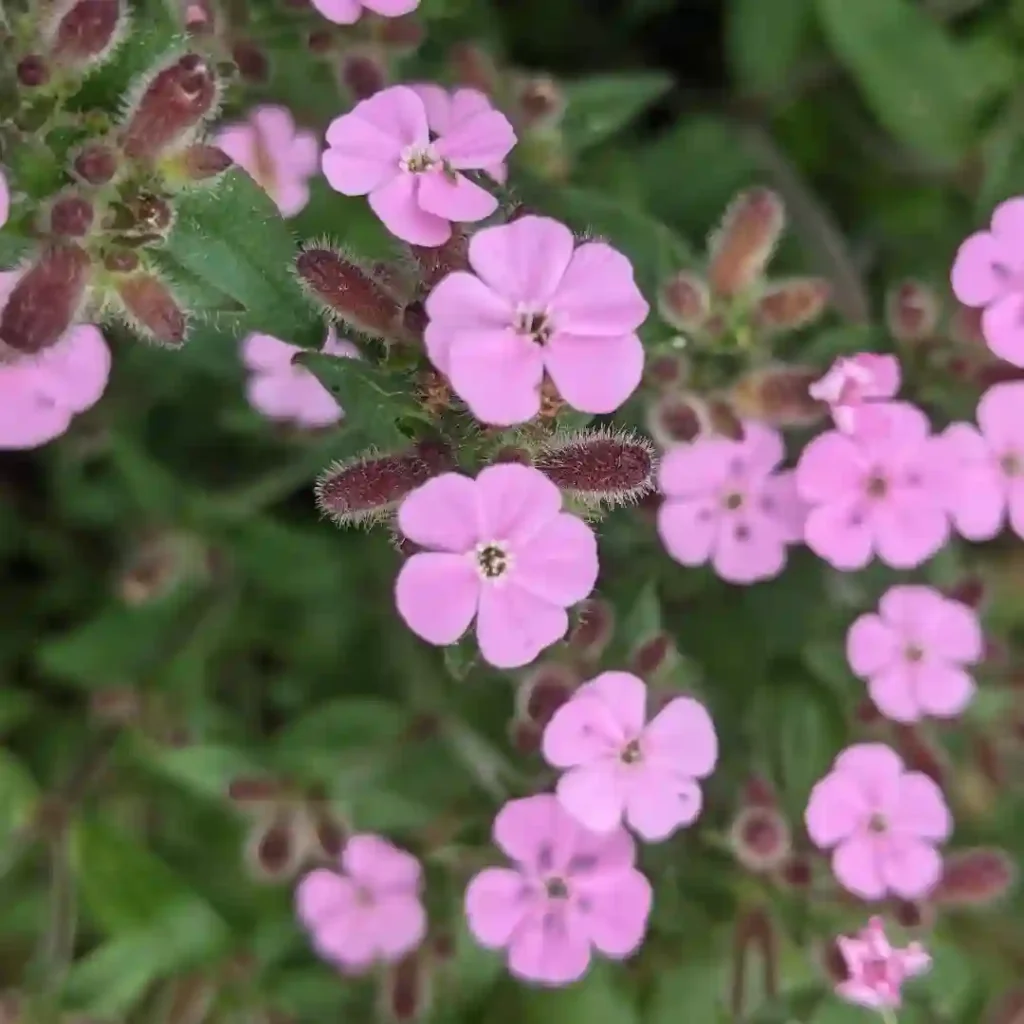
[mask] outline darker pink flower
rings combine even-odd
[[[837,995],[849,1002],[875,1010],[892,1010],[900,1007],[902,984],[908,979],[926,972],[931,967],[931,959],[920,943],[913,942],[904,948],[893,948],[886,936],[883,920],[879,917],[872,917],[865,928],[853,937],[841,936],[836,939],[836,944],[846,966],[848,978],[836,986]]]
[[[982,318],[982,332],[989,347],[996,355],[1017,366],[1024,366],[1024,196],[1005,201],[994,210],[989,231],[975,232],[960,245],[952,270],[951,280],[954,294],[966,306],[985,309]]]
[[[456,643],[476,617],[476,632],[482,657],[497,668],[524,666],[567,633],[569,623],[566,609],[590,595],[599,572],[595,534],[581,519],[563,512],[560,490],[538,470],[514,463],[486,467],[475,480],[452,472],[433,478],[407,496],[399,509],[398,526],[407,539],[426,549],[408,559],[399,573],[395,590],[398,612],[409,627],[424,640],[441,646]]]
[[[838,358],[822,378],[809,387],[809,396],[829,405],[835,425],[842,433],[853,433],[884,424],[884,418],[873,417],[873,402],[894,398],[900,387],[900,364],[895,356],[870,353],[859,353],[852,356]]]
[[[776,471],[784,456],[781,436],[770,427],[754,422],[746,423],[742,442],[712,436],[670,449],[661,462],[658,485],[666,497],[658,512],[658,530],[669,554],[682,565],[695,566],[710,561],[717,575],[732,583],[750,583],[776,576],[785,565],[787,546],[802,539],[803,510],[796,494],[792,473]]]
[[[302,427],[313,428],[325,427],[338,421],[344,413],[331,394],[309,369],[294,362],[294,357],[304,349],[268,335],[255,333],[243,339],[242,358],[251,373],[247,391],[250,404],[270,419],[292,422]],[[359,351],[351,343],[339,340],[331,329],[322,350],[326,354],[342,357],[356,357]]]
[[[326,18],[334,23],[346,25],[352,24],[359,20],[365,10],[383,17],[398,17],[410,13],[419,6],[420,0],[312,0],[314,7]]]
[[[2,169],[0,169],[0,228],[8,221],[10,209],[10,193],[7,179]]]
[[[426,915],[420,896],[422,873],[417,859],[379,836],[365,834],[352,836],[346,844],[340,858],[340,872],[327,869],[316,869],[303,878],[296,890],[296,910],[301,922],[310,933],[315,950],[323,958],[350,972],[362,972],[378,962],[394,963],[421,944],[426,931]]]
[[[646,683],[630,673],[607,671],[579,688],[568,702],[557,710],[544,731],[542,752],[549,765],[566,770],[558,782],[557,795],[563,807],[585,827],[600,834],[618,828],[625,821],[642,839],[658,842],[697,819],[703,803],[698,780],[710,774],[717,761],[718,748],[714,726],[704,706],[690,697],[673,698],[648,723]]]
[[[481,422],[505,427],[532,419],[540,410],[540,388],[546,371],[563,399],[575,409],[596,414],[610,413],[626,401],[640,382],[645,354],[636,332],[650,310],[636,285],[629,259],[603,242],[587,242],[577,247],[571,229],[548,217],[524,216],[508,224],[478,231],[469,242],[469,261],[475,273],[455,272],[443,279],[427,298],[428,323],[425,339],[429,358]]]
[[[652,904],[652,887],[635,865],[635,844],[622,828],[602,836],[588,831],[571,818],[552,794],[543,794],[508,802],[494,820],[493,839],[514,864],[509,868],[487,868],[473,878],[466,892],[465,906],[469,929],[482,947],[506,950],[510,973],[524,980],[551,986],[567,985],[585,975],[594,950],[613,960],[626,959],[642,945]]]
[[[936,449],[925,413],[908,403],[878,403],[874,408],[887,419],[884,430],[849,435],[833,430],[817,436],[804,450],[795,471],[799,495],[810,506],[805,527],[805,542],[817,554],[840,570],[862,569],[874,555],[893,568],[912,569],[936,553],[947,541],[951,527],[942,500],[943,488],[936,472]]]
[[[309,199],[308,180],[317,172],[319,161],[319,145],[314,132],[297,129],[290,112],[282,106],[266,105],[254,108],[247,121],[224,126],[216,134],[214,142],[253,178],[271,197],[284,217],[293,217],[305,207]]]
[[[868,680],[869,695],[881,713],[893,720],[905,723],[917,721],[926,716],[949,718],[960,714],[970,702],[975,690],[974,681],[964,667],[982,660],[985,643],[977,615],[971,608],[925,585],[899,585],[890,588],[881,599],[878,613],[865,614],[855,621],[847,635],[847,658],[856,676]]]
[[[503,162],[517,141],[511,125],[501,113],[489,106],[451,123],[448,131],[432,139],[426,105],[416,91],[406,86],[394,86],[376,93],[330,124],[327,134],[328,148],[322,156],[323,171],[333,189],[347,196],[368,195],[370,206],[392,234],[408,243],[430,247],[443,245],[451,236],[451,222],[475,222],[490,216],[498,207],[497,199],[461,172],[483,170]]]
[[[836,758],[831,772],[813,787],[805,816],[808,835],[817,846],[832,850],[832,867],[838,881],[849,891],[866,900],[879,900],[889,894],[906,900],[926,896],[942,876],[942,860],[935,846],[949,838],[953,822],[941,791],[934,781],[922,772],[906,771],[902,759],[890,748],[881,744],[860,744],[849,747]]]

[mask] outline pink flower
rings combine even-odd
[[[243,362],[252,372],[248,386],[248,397],[251,405],[270,419],[293,422],[302,427],[317,428],[331,425],[342,417],[343,411],[331,394],[308,368],[294,363],[294,357],[304,349],[268,335],[255,333],[244,338],[242,349]],[[358,357],[358,351],[351,343],[338,340],[331,328],[321,352],[341,357]]]
[[[488,663],[500,668],[519,667],[533,661],[542,650],[561,639],[569,629],[566,608],[583,600],[592,592],[599,571],[595,533],[580,519],[561,511],[562,499],[558,488],[535,468],[505,463],[484,469],[475,480],[456,473],[441,474],[407,495],[397,514],[399,529],[410,541],[429,550],[412,555],[404,564],[396,582],[396,602],[399,613],[411,630],[436,646],[453,644],[465,633],[474,617],[481,654]]]
[[[394,963],[420,945],[426,932],[426,914],[420,898],[423,874],[416,858],[380,837],[367,834],[351,836],[340,857],[340,873],[327,869],[313,870],[299,883],[296,893],[296,909],[300,921],[309,932],[318,955],[352,973],[364,971],[378,962]]]
[[[444,136],[455,130],[462,124],[483,112],[494,110],[493,105],[486,94],[475,88],[459,88],[451,92],[436,84],[424,83],[409,85],[423,101],[430,130],[435,136]],[[490,177],[501,185],[507,181],[507,166],[503,160],[490,167],[483,168]]]
[[[9,186],[5,175],[0,168],[0,228],[8,221],[10,209],[10,195]]]
[[[982,332],[989,347],[996,355],[1017,366],[1024,366],[1024,196],[1005,201],[993,213],[990,230],[978,232],[967,238],[959,248],[952,270],[951,280],[954,293],[961,303],[970,307],[983,307]]]
[[[32,356],[11,355],[9,362],[0,361],[0,450],[29,449],[43,445],[64,433],[69,427],[74,416],[93,406],[105,390],[111,367],[110,351],[102,334],[93,325],[74,325],[53,345]],[[20,274],[13,272],[0,272],[0,310],[4,304]]]
[[[469,261],[474,273],[454,272],[441,281],[427,299],[428,324],[425,339],[429,358],[481,422],[501,426],[526,422],[540,410],[540,386],[547,371],[564,400],[578,410],[598,414],[611,413],[625,401],[640,383],[645,355],[636,332],[650,310],[635,283],[629,259],[603,242],[587,242],[577,247],[571,229],[550,218],[524,216],[508,224],[478,231],[469,242]]]
[[[326,18],[334,23],[346,25],[353,24],[361,18],[364,9],[382,17],[398,17],[410,13],[419,6],[420,0],[312,0],[314,7]]]
[[[976,684],[963,667],[977,662],[983,657],[984,641],[978,618],[972,609],[928,586],[900,585],[889,588],[880,601],[879,613],[864,614],[854,622],[847,634],[847,658],[856,676],[868,680],[869,695],[881,713],[893,720],[905,723],[917,721],[928,715],[947,719],[961,713],[972,700]]]
[[[925,973],[931,967],[931,959],[919,942],[913,942],[901,949],[892,947],[886,936],[883,920],[877,916],[871,918],[867,926],[855,937],[838,936],[836,944],[845,962],[849,977],[836,986],[836,994],[849,1002],[872,1009],[883,1010],[897,1009],[901,1004],[901,990],[903,982],[909,978]]]
[[[285,107],[266,105],[252,110],[247,121],[228,125],[220,129],[215,136],[215,144],[226,153],[240,166],[270,195],[284,217],[293,217],[305,207],[309,199],[308,180],[317,172],[319,161],[319,145],[314,132],[297,129],[291,114]]]
[[[742,442],[713,436],[670,449],[660,464],[659,485],[666,498],[658,512],[658,531],[669,554],[682,565],[695,566],[710,561],[717,575],[733,583],[750,583],[776,576],[785,565],[787,546],[802,538],[803,510],[797,497],[792,473],[776,471],[784,455],[781,437],[774,429],[749,421]]]
[[[896,356],[867,353],[859,353],[853,356],[838,358],[822,378],[809,387],[810,397],[829,404],[835,425],[842,433],[853,433],[872,424],[871,401],[890,399],[897,394],[900,384],[900,365]]]
[[[515,133],[505,116],[489,106],[451,122],[449,130],[432,140],[426,104],[416,91],[406,86],[395,86],[380,91],[331,123],[327,133],[328,148],[321,159],[326,178],[334,190],[349,196],[369,195],[369,205],[392,234],[409,243],[430,247],[443,245],[451,236],[451,221],[475,222],[490,216],[498,207],[497,199],[460,172],[486,169],[502,163],[515,144]]]
[[[508,802],[494,819],[493,840],[513,862],[513,868],[486,868],[471,880],[464,902],[470,931],[484,948],[507,949],[509,971],[521,979],[551,986],[565,985],[581,978],[587,972],[593,949],[614,960],[626,959],[642,945],[652,904],[652,889],[646,877],[635,868],[635,845],[623,828],[601,836],[587,830],[566,813],[553,794],[542,794]]]
[[[619,828],[624,819],[642,839],[658,842],[697,819],[702,806],[702,792],[696,780],[709,776],[717,761],[717,740],[713,724],[704,706],[688,696],[672,699],[647,723],[647,687],[641,679],[627,672],[606,672],[580,687],[569,701],[557,710],[544,731],[542,749],[545,760],[555,768],[568,769],[558,782],[557,795],[564,809],[584,827],[601,834]]]
[[[805,541],[814,552],[840,570],[863,569],[875,554],[893,568],[908,569],[921,564],[943,546],[949,537],[949,521],[942,502],[943,487],[935,472],[937,450],[924,412],[907,403],[878,403],[874,408],[888,419],[884,430],[850,435],[831,430],[816,437],[804,450],[795,471],[798,493],[810,507],[805,528]]]
[[[1024,537],[1024,420],[1021,415],[1024,401],[1024,382],[1009,382],[994,385],[982,395],[976,413],[980,431],[967,423],[953,423],[937,439],[938,463],[943,475],[945,504],[959,533],[971,541],[989,540],[1000,532],[1007,518],[1011,528],[1019,537]]]
[[[923,772],[907,772],[901,759],[891,748],[881,744],[857,744],[846,749],[836,758],[831,772],[813,787],[804,819],[810,839],[821,848],[832,849],[832,868],[839,882],[852,893],[866,900],[878,900],[890,894],[906,900],[925,896],[940,880],[943,865],[935,844],[945,841],[952,832],[952,819],[939,786]]]

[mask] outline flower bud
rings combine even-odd
[[[403,498],[438,472],[417,450],[394,454],[366,453],[349,460],[335,462],[319,478],[315,486],[316,502],[321,512],[340,526],[372,524],[382,520],[395,511]]]
[[[46,247],[36,261],[14,286],[0,314],[0,342],[22,354],[34,354],[54,344],[73,323],[83,304],[93,271],[92,262],[87,252],[75,244],[60,242]]]
[[[686,394],[670,394],[659,397],[647,410],[647,428],[656,441],[665,448],[675,444],[690,443],[698,438],[704,430],[707,419],[707,413],[703,403],[697,396]]]
[[[740,441],[744,439],[745,433],[742,422],[730,399],[722,394],[708,397],[706,404],[708,420],[708,428],[711,434],[731,440]]]
[[[685,333],[699,330],[706,323],[711,311],[711,298],[707,283],[698,274],[684,270],[678,272],[662,284],[658,293],[658,309],[663,320],[676,329]]]
[[[108,57],[120,40],[126,21],[126,13],[122,0],[76,0],[59,21],[50,46],[50,54],[55,62],[65,66],[76,67],[95,64]]]
[[[160,345],[177,348],[185,342],[189,325],[188,316],[166,284],[154,274],[143,271],[118,278],[113,285],[122,306],[122,312],[130,326],[144,337]]]
[[[1003,850],[994,848],[979,848],[954,852],[944,858],[941,880],[931,895],[931,899],[938,904],[957,907],[982,905],[994,902],[1005,896],[1015,884],[1017,875],[1016,867],[1011,857]]]
[[[780,428],[814,425],[828,416],[828,406],[812,397],[808,388],[820,377],[820,372],[811,367],[776,365],[754,371],[736,383],[729,396],[731,406],[741,418],[755,420]]]
[[[306,47],[312,53],[318,55],[330,54],[335,48],[337,40],[335,32],[326,28],[316,28],[308,33],[306,37]]]
[[[233,159],[216,146],[201,143],[195,143],[176,154],[169,160],[163,162],[161,166],[166,184],[172,187],[181,187],[193,184],[211,182],[230,169],[234,164]]]
[[[68,238],[81,238],[89,234],[93,225],[95,212],[92,203],[83,196],[75,194],[65,194],[57,198],[50,207],[49,218],[50,234]]]
[[[530,755],[537,754],[540,750],[543,730],[530,720],[514,719],[509,724],[509,738],[514,750],[523,755]]]
[[[713,295],[725,298],[731,298],[747,291],[761,276],[785,227],[785,211],[781,198],[768,188],[755,188],[735,196],[727,209],[720,225],[708,240],[709,261],[708,280]]]
[[[805,855],[797,854],[792,854],[781,867],[779,877],[784,884],[794,889],[807,889],[813,881],[813,870],[810,860]]]
[[[283,881],[293,876],[300,868],[306,852],[305,837],[302,824],[290,809],[281,809],[262,820],[258,820],[251,830],[245,846],[245,861],[254,877],[261,881],[274,882]]]
[[[381,45],[390,49],[402,52],[414,52],[421,44],[425,36],[424,26],[418,17],[414,14],[383,19],[372,25],[377,40]]]
[[[982,326],[982,309],[958,305],[951,316],[950,323],[950,335],[953,341],[962,346],[982,348],[986,343]]]
[[[970,575],[963,578],[956,584],[944,590],[945,596],[966,605],[970,608],[976,610],[982,607],[986,597],[987,588],[984,579],[977,575]]]
[[[476,89],[492,97],[497,92],[499,77],[495,62],[489,53],[477,43],[465,41],[453,45],[448,52],[448,60],[452,67],[454,80],[460,85]]]
[[[33,54],[22,58],[18,63],[15,70],[17,81],[22,87],[30,89],[42,87],[50,81],[50,72],[49,67],[42,56]]]
[[[430,1010],[430,973],[428,961],[417,952],[413,952],[388,968],[383,980],[382,1000],[385,1017],[399,1024],[423,1019]]]
[[[569,496],[593,508],[612,507],[634,503],[654,486],[655,458],[651,442],[628,431],[600,428],[584,430],[552,439],[535,457],[534,465]]]
[[[567,702],[581,681],[570,667],[557,663],[540,664],[526,676],[518,688],[516,702],[519,717],[528,720],[542,729],[548,724],[557,710]]]
[[[922,772],[927,775],[941,787],[945,781],[946,765],[943,755],[919,730],[907,725],[896,725],[896,746],[910,770]]]
[[[791,836],[788,824],[777,810],[758,806],[749,806],[742,809],[735,819],[729,833],[730,844],[739,863],[748,870],[757,873],[773,871],[783,866],[791,853]]]
[[[114,178],[119,168],[119,156],[116,150],[102,142],[89,142],[82,147],[74,158],[72,168],[75,175],[86,184],[96,186],[106,184]]]
[[[265,777],[251,776],[241,776],[233,779],[228,783],[227,796],[232,802],[244,807],[261,807],[279,800],[287,793],[288,789],[280,780]]]
[[[892,905],[892,915],[900,927],[910,930],[931,928],[934,924],[936,912],[932,903],[928,902],[905,900],[897,900]]]
[[[567,101],[564,91],[556,79],[548,75],[523,76],[516,81],[513,101],[515,106],[513,120],[525,129],[550,130],[556,127],[561,121],[567,106]]]
[[[831,295],[831,286],[825,279],[807,277],[774,282],[767,286],[758,299],[753,309],[753,322],[762,334],[770,336],[801,329],[818,320],[825,311]]]
[[[362,268],[335,249],[322,246],[310,246],[303,249],[296,258],[295,269],[307,293],[348,325],[368,335],[384,339],[404,338],[402,323],[402,308],[398,301],[386,291]]]
[[[342,56],[338,68],[338,76],[341,84],[348,92],[354,100],[358,101],[370,98],[385,87],[388,81],[387,68],[377,57],[368,52],[350,51]]]
[[[922,341],[932,336],[938,327],[940,306],[939,298],[932,289],[919,281],[905,280],[892,287],[886,295],[885,312],[887,326],[894,339],[903,342],[915,342]]]
[[[335,865],[340,857],[349,835],[347,823],[335,814],[330,807],[318,802],[307,808],[311,827],[311,837],[313,841],[313,854],[318,860]]]
[[[149,192],[141,191],[130,197],[125,207],[131,222],[122,230],[129,230],[134,234],[142,234],[159,236],[168,233],[173,223],[174,211],[168,201],[162,197]]]
[[[156,73],[144,88],[122,133],[122,147],[126,155],[135,160],[150,161],[165,151],[185,142],[214,113],[219,93],[219,83],[214,70],[205,57],[195,53],[187,53]]]
[[[659,632],[642,642],[633,652],[630,659],[629,671],[638,676],[648,681],[655,677],[670,664],[676,652],[674,642],[668,634]]]
[[[612,638],[615,624],[614,607],[609,603],[599,598],[589,598],[576,608],[576,620],[571,627],[566,641],[571,650],[588,659],[595,659],[599,658]]]
[[[684,359],[674,354],[662,354],[649,359],[645,368],[645,375],[650,383],[655,387],[661,390],[676,389],[687,382],[689,366]]]
[[[451,238],[441,246],[436,247],[408,246],[417,263],[424,292],[429,292],[444,278],[454,271],[469,270],[468,250],[469,238],[465,231],[455,225]]]
[[[747,779],[742,792],[742,802],[744,807],[755,807],[773,809],[778,806],[778,802],[774,787],[768,779],[761,775],[754,774]]]
[[[238,40],[233,43],[231,50],[232,57],[240,75],[247,82],[257,84],[264,83],[269,79],[270,67],[266,53],[255,44],[246,40]]]

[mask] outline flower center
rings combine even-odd
[[[881,834],[886,832],[888,828],[888,824],[886,818],[881,814],[876,812],[871,815],[866,826],[870,832],[877,834]]]
[[[1001,457],[1000,466],[1005,475],[1012,477],[1024,475],[1024,461],[1018,453],[1014,452],[1008,452]]]
[[[546,311],[529,309],[524,307],[519,307],[516,312],[513,326],[516,332],[529,338],[539,345],[544,345],[550,338],[554,330],[553,325]]]
[[[547,897],[554,900],[566,900],[569,896],[569,890],[566,882],[562,877],[552,876],[545,880],[545,889]]]
[[[422,173],[432,170],[442,163],[441,159],[434,146],[429,143],[424,145],[410,145],[403,150],[400,159],[400,167],[410,173]]]
[[[905,659],[909,662],[914,663],[918,663],[922,661],[924,656],[924,651],[919,645],[912,643],[907,645],[905,652]]]
[[[737,511],[743,504],[744,499],[742,494],[737,492],[731,492],[725,496],[722,503],[725,509],[731,511]]]
[[[491,542],[477,545],[475,558],[478,571],[483,579],[492,582],[504,577],[510,569],[513,561],[512,556],[505,546],[497,542]]]
[[[885,477],[878,473],[874,473],[868,479],[866,485],[866,492],[869,497],[879,499],[885,497],[888,492],[888,482]]]
[[[640,761],[642,757],[642,753],[639,740],[632,740],[623,749],[620,756],[621,760],[624,764],[634,764]]]
[[[375,899],[373,892],[364,886],[359,885],[356,889],[355,898],[358,905],[362,907],[369,907],[374,905]]]

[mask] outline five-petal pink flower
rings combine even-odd
[[[899,361],[895,356],[870,353],[858,353],[852,356],[838,358],[823,377],[809,387],[810,396],[828,405],[837,428],[845,434],[884,426],[885,418],[873,416],[874,402],[894,398],[899,389],[901,376]]]
[[[849,435],[835,430],[818,435],[804,450],[795,469],[798,493],[809,507],[803,538],[816,554],[841,570],[861,569],[875,556],[893,568],[908,569],[921,564],[946,544],[951,527],[943,501],[943,487],[936,470],[937,449],[926,414],[906,402],[876,403],[874,414],[886,416],[885,429]]]
[[[580,519],[562,511],[562,497],[557,487],[539,470],[521,465],[505,464],[485,468],[475,480],[456,473],[445,473],[423,484],[406,497],[398,512],[398,527],[407,539],[427,550],[412,555],[402,567],[395,588],[397,610],[412,631],[434,645],[455,644],[476,617],[476,632],[482,658],[498,668],[520,667],[534,660],[541,651],[565,636],[569,626],[567,608],[585,599],[593,590],[599,571],[595,533]]]
[[[371,208],[394,236],[412,244],[435,248],[451,238],[451,222],[475,222],[490,216],[499,207],[496,198],[461,172],[485,170],[503,162],[515,144],[515,133],[506,117],[490,106],[452,122],[448,131],[432,139],[425,101],[410,87],[398,85],[380,91],[331,123],[327,133],[328,147],[321,160],[328,183],[341,194],[352,196],[368,195]]]
[[[864,614],[853,623],[847,635],[847,658],[856,676],[868,680],[869,695],[881,713],[894,721],[909,723],[927,716],[950,718],[962,713],[974,695],[975,683],[965,667],[981,660],[985,646],[978,617],[970,607],[924,585],[899,585],[891,587],[881,598],[878,613]]]
[[[1016,197],[1001,204],[994,210],[989,231],[977,232],[966,239],[959,248],[952,270],[951,280],[954,294],[966,306],[985,309],[982,316],[982,332],[989,347],[996,355],[1017,366],[1024,366],[1024,197]]]
[[[364,971],[379,962],[395,962],[420,945],[426,932],[426,914],[421,900],[422,870],[416,858],[375,834],[353,835],[347,842],[340,857],[340,872],[324,868],[313,870],[301,880],[296,890],[296,911],[301,922],[310,933],[314,948],[321,957],[352,973]]]
[[[242,341],[242,360],[251,372],[247,392],[250,404],[270,419],[295,423],[299,426],[313,429],[331,425],[342,417],[343,410],[331,394],[310,370],[294,361],[303,348],[265,334],[252,333]],[[352,343],[338,339],[331,328],[321,351],[326,354],[341,357],[358,357],[358,351]]]
[[[570,817],[553,794],[542,794],[508,802],[494,820],[494,841],[514,864],[510,868],[487,868],[474,877],[466,891],[465,906],[469,929],[480,944],[490,949],[507,949],[508,970],[519,979],[550,986],[566,985],[585,975],[594,950],[615,961],[627,958],[642,945],[652,904],[652,887],[635,865],[636,848],[630,836],[621,828],[602,835],[591,832]]]
[[[817,846],[832,850],[832,867],[838,881],[852,893],[866,900],[879,900],[890,894],[906,900],[926,896],[941,878],[942,860],[935,846],[949,838],[953,821],[941,791],[933,780],[921,772],[907,771],[900,757],[884,744],[857,744],[846,749],[836,759],[829,774],[813,786],[805,816],[808,835]]]
[[[425,302],[429,322],[424,336],[429,357],[480,422],[504,427],[530,420],[540,411],[540,389],[546,371],[563,399],[575,409],[596,414],[608,414],[624,403],[640,383],[645,353],[636,332],[650,310],[636,285],[631,264],[624,255],[603,242],[588,242],[578,246],[571,230],[554,219],[529,215],[505,225],[479,230],[469,242],[469,261],[474,273],[456,272],[441,280]]]
[[[659,473],[659,486],[666,499],[658,510],[658,531],[669,554],[682,565],[696,566],[710,561],[717,575],[730,582],[745,584],[777,576],[785,565],[788,545],[802,540],[804,509],[797,496],[792,472],[777,472],[785,452],[780,434],[768,426],[752,422],[746,424],[742,442],[712,436],[672,448],[663,458]]]
[[[908,979],[927,972],[931,965],[931,958],[920,943],[914,942],[903,948],[893,947],[887,938],[883,920],[876,916],[855,936],[839,936],[835,941],[846,967],[849,976],[835,987],[837,995],[851,1003],[880,1011],[898,1009],[901,1004],[903,983]]]
[[[314,7],[327,19],[337,24],[349,25],[358,21],[365,10],[383,17],[398,17],[410,13],[419,6],[420,0],[312,0]]]
[[[214,140],[216,145],[226,153],[264,189],[277,205],[283,217],[293,217],[305,207],[309,199],[308,180],[317,173],[319,165],[319,145],[316,135],[310,131],[297,129],[290,111],[281,106],[265,105],[252,110],[247,121],[226,125],[217,132]]]
[[[717,739],[712,720],[703,705],[690,697],[674,697],[648,723],[646,683],[632,674],[610,670],[580,687],[569,701],[557,710],[543,733],[542,752],[549,765],[566,770],[557,783],[557,795],[563,807],[586,828],[599,833],[617,829],[625,821],[642,839],[659,842],[697,819],[703,803],[699,780],[711,774],[718,757]]]

